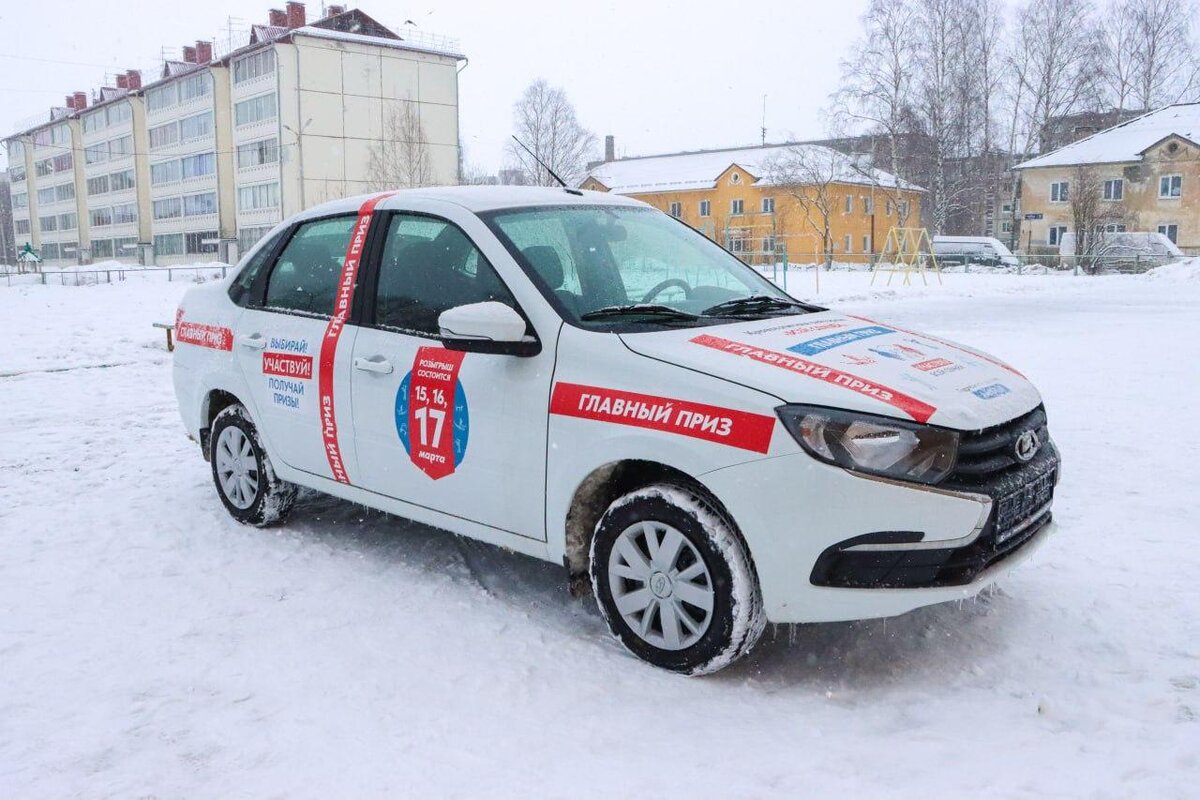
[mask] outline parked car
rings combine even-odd
[[[189,289],[177,313],[174,381],[184,425],[210,463],[217,495],[233,518],[259,527],[283,521],[300,485],[563,565],[576,586],[589,584],[614,635],[635,655],[665,669],[694,674],[719,670],[750,650],[766,624],[879,618],[971,596],[1017,564],[1048,536],[1059,461],[1038,391],[1014,369],[974,349],[903,328],[797,301],[687,225],[631,198],[567,189],[467,187],[410,190],[326,203],[279,224],[226,279]]]
[[[933,251],[940,265],[972,264],[991,267],[1006,266],[1019,266],[1019,261],[1003,243],[991,237],[953,236],[934,236],[933,241]]]
[[[1148,269],[1184,257],[1183,251],[1165,235],[1157,232],[1139,231],[1100,232],[1089,255],[1081,257],[1081,261],[1098,269],[1113,270]],[[1076,233],[1067,231],[1060,238],[1059,253],[1069,267],[1076,259]]]

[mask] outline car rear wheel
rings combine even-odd
[[[222,410],[215,418],[210,433],[210,459],[214,483],[223,504],[233,517],[243,523],[264,527],[280,522],[285,518],[295,499],[297,487],[277,478],[254,425],[244,407],[239,404],[233,404]]]
[[[602,613],[613,634],[633,655],[662,668],[690,675],[713,673],[747,654],[761,635],[765,622],[757,580],[746,549],[730,523],[705,497],[691,489],[669,484],[656,484],[628,493],[610,504],[597,526],[591,549],[592,586]]]

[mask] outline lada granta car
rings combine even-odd
[[[786,623],[882,617],[972,595],[1017,563],[1048,535],[1059,460],[1038,392],[1016,369],[974,349],[896,326],[799,302],[682,222],[632,199],[575,190],[472,187],[408,190],[336,201],[303,212],[274,228],[225,280],[192,288],[177,311],[174,377],[183,422],[210,462],[217,495],[234,518],[258,526],[283,520],[300,485],[566,566],[574,586],[589,584],[614,635],[638,657],[666,669],[693,674],[716,671],[751,650],[767,621]]]

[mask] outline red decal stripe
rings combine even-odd
[[[455,472],[454,436],[451,429],[454,423],[455,397],[458,375],[465,356],[464,352],[447,350],[441,347],[420,347],[414,357],[408,396],[408,427],[410,439],[410,460],[432,479],[436,480]]]
[[[339,482],[350,484],[340,450],[334,400],[333,381],[334,360],[339,339],[350,311],[355,289],[357,273],[376,204],[394,193],[384,193],[371,198],[361,206],[346,250],[333,311],[322,340],[319,357],[318,391],[320,408],[322,437],[332,477]]]
[[[669,398],[605,388],[560,382],[555,385],[549,412],[554,414],[651,429],[710,441],[760,453],[768,453],[775,417]]]
[[[232,351],[233,333],[229,328],[184,321],[181,313],[177,313],[177,319],[175,327],[175,338],[177,342],[213,349],[227,351]]]
[[[937,409],[918,399],[890,388],[870,382],[850,373],[803,359],[787,353],[764,349],[718,337],[706,335],[691,338],[691,342],[725,352],[749,358],[851,390],[878,400],[901,410],[919,422],[926,423]]]
[[[266,374],[305,380],[311,379],[313,374],[313,360],[311,356],[287,353],[269,352],[264,352],[262,359],[262,372]]]
[[[887,322],[886,326],[898,331],[914,336],[931,340],[945,346],[1000,367],[1020,377],[1025,378],[1023,374],[1007,364],[989,356],[966,349],[960,346],[931,335],[900,328]],[[879,325],[885,325],[880,323],[865,317],[853,315],[847,315],[857,319]]]

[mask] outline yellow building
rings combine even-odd
[[[763,264],[785,259],[792,263],[810,263],[824,260],[822,241],[827,208],[833,261],[864,262],[883,245],[888,231],[898,224],[919,225],[921,190],[882,171],[856,167],[849,157],[818,145],[792,144],[718,150],[607,160],[593,167],[580,187],[588,190],[609,191],[637,198],[679,218],[749,262]],[[826,168],[812,170],[819,175],[819,186],[793,182],[785,186],[775,179],[781,159],[801,159]]]
[[[1080,197],[1080,179],[1087,171],[1087,184],[1099,199],[1099,213],[1094,216],[1099,227],[1109,230],[1159,232],[1184,249],[1200,247],[1200,103],[1167,106],[1018,165],[1020,176],[1021,248],[1026,251],[1057,250],[1063,233],[1074,232],[1072,205]]]

